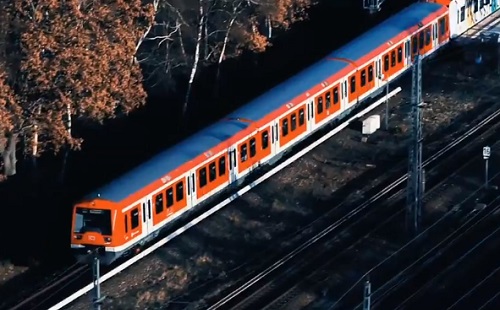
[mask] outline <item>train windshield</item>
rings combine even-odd
[[[74,233],[96,232],[100,233],[103,235],[111,235],[111,211],[109,210],[79,208],[76,209],[76,223]]]

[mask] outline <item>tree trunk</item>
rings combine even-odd
[[[17,159],[16,154],[16,149],[18,134],[8,133],[5,138],[5,144],[0,146],[0,152],[2,156],[4,167],[3,169],[5,176],[10,177],[8,176],[13,176],[17,173],[16,168]]]
[[[65,178],[66,170],[67,163],[70,150],[69,147],[65,147],[62,165],[60,176],[60,180],[59,178],[60,183],[63,183]],[[66,126],[68,133],[68,134],[71,139],[72,133],[72,122],[71,105],[67,103],[66,120]]]
[[[199,0],[199,9],[200,19],[199,21],[197,37],[195,51],[193,62],[192,64],[190,77],[188,83],[188,87],[186,93],[185,99],[182,110],[183,116],[186,116],[187,111],[190,97],[191,95],[192,87],[198,68],[200,56],[200,47],[202,42],[204,21],[205,18],[204,13],[203,4],[203,0]]]
[[[218,61],[217,68],[215,84],[214,90],[215,92],[215,98],[218,98],[219,94],[220,82],[220,77],[221,65],[224,59],[231,29],[236,19],[236,16],[231,19],[231,20],[229,24],[224,38],[220,56]]]

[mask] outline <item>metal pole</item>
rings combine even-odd
[[[489,178],[489,169],[488,164],[489,158],[491,154],[491,148],[488,146],[484,147],[483,148],[483,158],[485,161],[485,188],[488,188]]]
[[[368,278],[364,286],[364,295],[363,306],[363,310],[370,310],[371,306],[371,284]]]
[[[486,159],[485,162],[485,187],[488,188],[488,182],[489,178],[488,173],[488,159]]]
[[[100,283],[100,263],[97,250],[94,252],[93,263],[93,281],[94,289],[93,308],[96,310],[101,310],[101,305],[105,298],[105,296],[101,296]]]
[[[416,55],[413,65],[412,79],[411,114],[411,136],[409,150],[408,173],[407,200],[407,228],[409,232],[414,234],[418,233],[421,216],[422,200],[423,191],[422,154],[423,135],[422,128],[422,109],[423,105],[422,98],[422,84],[421,61],[421,55]]]
[[[389,84],[387,81],[386,88],[386,95],[385,108],[386,106],[385,113],[385,129],[388,130],[389,128],[389,108],[388,103],[389,99]]]

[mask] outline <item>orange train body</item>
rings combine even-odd
[[[353,109],[382,92],[386,84],[397,78],[410,67],[417,53],[426,58],[450,41],[454,29],[459,29],[452,23],[461,21],[456,12],[451,12],[445,0],[434,3],[417,3],[412,5],[310,67],[252,101],[227,117],[155,157],[86,197],[74,206],[71,239],[71,246],[78,258],[82,258],[90,249],[103,248],[103,262],[107,264],[122,256],[132,252],[152,240],[175,219],[185,212],[214,198],[230,186],[239,184],[259,167],[276,161],[295,144],[329,123],[347,116]]]

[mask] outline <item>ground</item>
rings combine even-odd
[[[404,142],[408,135],[407,117],[410,98],[410,89],[408,81],[402,81],[403,92],[390,101],[390,132],[380,130],[369,138],[367,143],[362,143],[359,128],[347,128],[249,193],[174,240],[162,248],[102,285],[102,292],[108,296],[104,306],[108,309],[121,309],[194,308],[205,305],[203,301],[230,286],[250,272],[258,265],[272,260],[272,255],[307,231],[307,225],[337,205],[331,197],[343,187],[355,183],[358,189],[350,192],[352,196],[362,195],[361,189],[368,184],[375,184],[377,179],[362,179],[364,174],[375,167],[389,164],[404,157]],[[490,73],[468,66],[456,65],[463,62],[461,57],[452,60],[441,56],[424,63],[424,100],[428,105],[424,113],[426,148],[435,148],[442,144],[460,131],[466,129],[470,116],[489,107],[498,94],[491,92],[497,81]],[[73,305],[70,309],[88,309],[88,297],[83,297]],[[383,114],[383,106],[370,114]],[[442,132],[442,136],[436,136],[431,140],[429,135]]]
[[[29,267],[22,267],[16,266],[8,262],[4,262],[0,261],[0,286],[19,275],[27,271]]]

